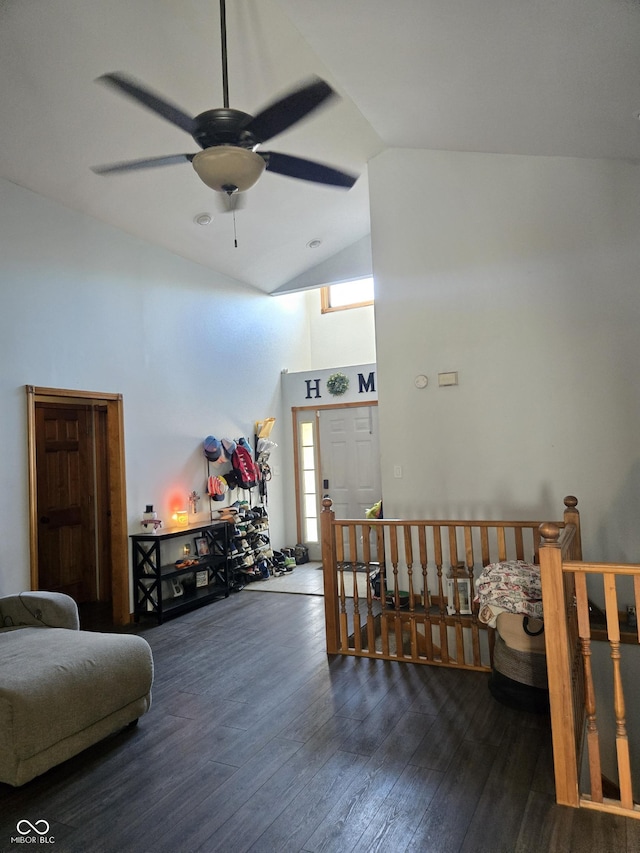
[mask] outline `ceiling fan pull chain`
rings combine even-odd
[[[236,227],[236,215],[235,206],[232,210],[233,219],[234,241],[234,248],[238,248],[237,236]]]

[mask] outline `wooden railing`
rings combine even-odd
[[[541,526],[540,566],[542,586],[557,803],[591,808],[639,818],[640,808],[634,803],[633,778],[626,719],[625,696],[621,663],[621,641],[638,645],[640,638],[637,627],[622,635],[621,626],[627,617],[619,612],[616,578],[632,578],[636,612],[640,607],[640,564],[590,563],[582,562],[570,529],[561,530],[553,523]],[[593,662],[594,642],[608,642],[612,668],[612,698],[615,733],[615,763],[617,767],[617,779],[612,779],[602,772],[603,758],[599,722],[612,709],[602,708],[603,696],[597,696]],[[602,595],[605,603],[605,624],[595,623],[589,599],[588,584],[595,594]],[[587,749],[588,791],[581,792],[583,744]]]
[[[325,498],[321,518],[327,651],[333,653],[488,671],[491,665],[494,632],[479,621],[475,593],[475,580],[485,566],[494,562],[517,559],[538,563],[540,521],[382,520],[337,520],[331,508],[331,499]],[[558,530],[571,523],[579,537],[579,520],[574,497],[565,498],[565,518],[557,524]]]

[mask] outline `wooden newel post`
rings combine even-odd
[[[332,503],[331,498],[325,497],[322,502],[321,525],[321,541],[323,570],[326,640],[327,654],[337,654],[339,650],[339,616],[336,549],[333,523],[336,515],[331,509]]]
[[[564,515],[564,521],[566,526],[570,525],[574,525],[576,529],[576,533],[571,546],[571,554],[570,559],[578,561],[582,560],[581,532],[580,523],[580,514],[577,508],[578,501],[575,496],[566,496],[564,499],[565,508]]]
[[[542,591],[545,640],[553,748],[556,800],[558,804],[579,807],[577,756],[572,681],[572,662],[575,649],[570,649],[567,622],[567,609],[565,601],[559,526],[553,523],[544,523],[539,526],[541,542],[539,555]]]

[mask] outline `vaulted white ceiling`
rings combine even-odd
[[[327,80],[342,98],[267,143],[266,148],[315,159],[361,175],[352,191],[336,190],[268,173],[245,195],[246,205],[236,214],[237,249],[234,245],[233,216],[219,212],[216,195],[201,183],[189,163],[108,177],[93,174],[91,165],[197,150],[189,135],[93,80],[107,71],[126,71],[194,115],[223,103],[218,0],[0,0],[0,176],[268,293],[364,239],[369,231],[367,162],[389,146],[550,156],[640,159],[640,2],[625,0],[227,0],[230,105],[252,114],[314,73]],[[194,218],[205,211],[213,216],[210,226],[195,225]],[[319,249],[306,248],[311,240],[321,240]]]

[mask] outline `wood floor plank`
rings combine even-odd
[[[442,780],[443,774],[416,766],[408,765],[379,808],[353,849],[353,853],[388,853],[388,851],[405,851],[415,832]]]
[[[411,758],[411,763],[429,769],[445,772],[451,763],[461,743],[464,739],[469,725],[469,719],[459,714],[453,715],[443,713],[435,717],[424,717],[432,722],[426,727],[422,738]]]
[[[217,830],[214,841],[221,850],[245,850],[252,846],[276,818],[284,813],[300,791],[312,783],[328,762],[339,750],[340,743],[349,742],[358,725],[357,721],[346,718],[334,717],[295,753],[256,791],[254,795]]]
[[[549,853],[580,853],[580,851],[574,851],[571,846],[571,837],[574,818],[578,812],[571,808],[557,806],[552,795],[535,791],[531,791],[527,800],[517,840],[514,849],[514,853],[540,853],[540,851],[549,851]]]
[[[533,729],[522,730],[511,724],[503,733],[492,766],[461,848],[461,853],[512,853],[517,843],[523,814],[529,797],[531,781],[536,768],[538,736]],[[500,816],[499,822],[494,821],[496,814]]]
[[[488,775],[496,755],[496,748],[486,744],[475,744],[469,741],[462,740],[447,769],[440,785],[429,805],[406,850],[418,853],[455,853],[460,851],[480,798]]]
[[[309,783],[297,793],[284,810],[277,815],[249,849],[253,853],[294,853],[304,849],[306,841],[315,830],[342,798],[347,790],[362,773],[367,757],[348,752],[338,751],[329,759]]]
[[[304,851],[349,851],[356,845],[406,768],[421,738],[424,727],[423,715],[408,713],[404,714],[381,742],[363,769],[361,777],[354,782],[346,792],[341,803],[330,812],[305,844]]]
[[[319,676],[307,687],[308,706],[286,727],[282,730],[281,735],[290,739],[305,741],[310,737],[332,717],[336,714],[343,714],[345,704],[357,693],[363,689],[364,681],[359,676],[357,658],[337,658],[329,661],[325,677]],[[351,666],[344,666],[341,661],[346,661]]]
[[[223,850],[216,842],[216,831],[246,804],[252,802],[257,792],[273,775],[300,747],[299,743],[276,739],[272,739],[267,746],[257,752],[252,760],[236,770],[223,785],[212,790],[194,788],[191,798],[181,803],[181,807],[162,823],[155,826],[147,823],[145,838],[150,850],[156,850],[162,853],[174,853],[185,850],[196,851],[202,847],[208,851]]]

